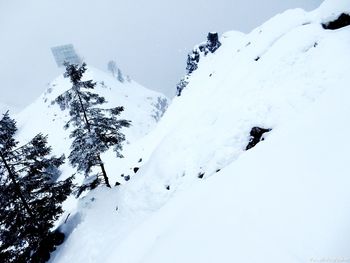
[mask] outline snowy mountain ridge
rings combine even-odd
[[[83,78],[87,80],[91,79],[97,83],[96,92],[105,97],[108,102],[102,106],[108,108],[119,106],[124,106],[124,110],[120,117],[132,121],[131,127],[123,131],[126,135],[127,140],[124,144],[124,149],[131,143],[141,138],[150,131],[164,113],[168,104],[167,99],[164,95],[144,88],[136,82],[131,80],[122,83],[114,77],[90,66]],[[39,97],[36,101],[27,107],[15,117],[18,123],[18,127],[19,131],[17,136],[20,141],[27,141],[35,135],[40,132],[48,136],[49,145],[51,145],[55,154],[59,155],[63,153],[67,156],[69,156],[71,139],[69,137],[70,130],[64,130],[63,127],[68,119],[68,111],[62,111],[58,105],[53,101],[72,85],[69,80],[61,75],[49,84],[43,95]],[[70,165],[65,164],[63,176],[68,176],[74,172]],[[116,159],[115,154],[111,151],[105,153],[106,158]]]
[[[80,200],[77,207],[67,204],[68,213],[63,216],[61,229],[67,236],[65,243],[52,254],[51,262],[123,262],[127,263],[146,262],[274,262],[278,263],[319,261],[325,258],[350,258],[349,235],[350,204],[348,156],[349,143],[343,136],[350,132],[350,126],[347,120],[350,113],[349,97],[350,26],[345,26],[335,30],[327,30],[321,25],[335,20],[343,13],[350,14],[350,2],[346,0],[327,0],[317,9],[309,13],[299,9],[287,11],[274,17],[250,33],[227,32],[220,38],[221,46],[215,53],[201,58],[198,69],[194,71],[180,97],[175,98],[161,120],[150,133],[138,137],[129,131],[130,144],[125,148],[123,161],[107,156],[109,169],[113,171],[113,180],[123,184],[111,189],[100,187]],[[250,132],[253,127],[273,129],[264,135],[265,140],[246,152],[246,147],[250,140]],[[18,115],[20,125],[33,114],[28,110]],[[20,127],[21,136],[30,136],[25,124]],[[125,116],[136,122],[144,119],[134,114]],[[34,120],[30,129],[42,125]],[[148,119],[139,125],[147,128]],[[53,138],[51,144],[57,144],[58,138]],[[129,175],[131,179],[125,183],[124,177]],[[141,168],[135,173],[132,168]]]

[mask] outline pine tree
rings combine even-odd
[[[112,60],[108,62],[107,67],[109,71],[110,71],[113,76],[117,78],[119,82],[123,83],[125,80],[125,79],[122,72],[120,68],[118,68],[116,62],[113,60]]]
[[[47,145],[47,138],[41,134],[37,135],[28,143],[20,147],[14,137],[17,129],[15,121],[6,113],[0,121],[0,257],[3,262],[45,262],[49,257],[49,252],[53,250],[55,246],[61,243],[65,236],[59,232],[51,232],[54,223],[62,213],[62,203],[72,191],[72,177],[60,182],[56,182],[59,175],[59,167],[64,161],[64,156],[58,157],[49,156],[51,152],[51,148]]]
[[[108,62],[107,67],[109,71],[110,71],[114,78],[116,76],[118,68],[115,61],[113,60],[112,60]]]
[[[74,129],[69,136],[74,139],[71,148],[71,152],[68,158],[73,167],[76,167],[78,171],[85,173],[86,181],[82,186],[78,196],[84,189],[94,189],[100,182],[100,176],[103,177],[105,185],[110,187],[110,185],[103,161],[101,159],[101,154],[113,146],[118,157],[123,157],[120,152],[122,149],[122,143],[125,139],[125,135],[120,132],[121,128],[130,126],[130,121],[117,118],[124,109],[123,107],[117,107],[110,109],[102,109],[98,107],[106,102],[105,98],[90,91],[95,88],[96,84],[91,80],[82,81],[82,78],[87,68],[85,62],[81,66],[77,65],[65,64],[66,68],[65,77],[71,79],[72,87],[54,100],[60,105],[62,110],[69,108],[70,119],[65,126],[66,129],[72,125]],[[97,166],[101,168],[101,173],[91,175],[92,168]]]
[[[117,72],[117,78],[119,82],[123,83],[125,80],[122,72],[118,67]]]

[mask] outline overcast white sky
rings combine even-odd
[[[175,94],[176,83],[184,73],[187,52],[196,44],[205,40],[208,31],[217,31],[221,34],[226,31],[233,30],[248,32],[276,14],[290,8],[300,7],[307,10],[315,9],[323,0],[179,0],[173,1],[159,0],[22,0],[0,0],[0,102],[19,108],[23,107],[30,103],[44,91],[47,83],[62,72],[56,66],[49,47],[68,43],[72,43],[87,63],[104,70],[108,61],[114,59],[122,70],[144,86],[160,91],[171,97]]]

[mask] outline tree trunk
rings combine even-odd
[[[20,186],[17,182],[14,174],[11,169],[1,151],[0,154],[0,155],[3,162],[8,172],[9,176],[15,187],[15,189],[16,193],[22,202],[31,219],[35,222],[34,220],[34,216],[29,206],[22,193]]]
[[[80,94],[78,90],[76,90],[79,100],[79,102],[81,106],[83,113],[85,122],[87,126],[88,131],[91,132],[90,125],[90,124],[87,117],[85,108],[84,108]]]
[[[106,172],[105,169],[104,165],[99,155],[98,158],[99,162],[100,160],[100,165],[102,172],[103,177],[106,185],[107,187],[111,188],[111,185],[110,185],[108,177]]]
[[[100,157],[100,155],[97,155],[97,158],[100,163],[100,168],[101,166],[102,173],[105,183],[107,187],[111,188],[109,181],[109,179],[106,172],[104,165]],[[90,134],[91,132],[90,123],[89,123],[84,106],[83,105],[79,91],[76,91],[78,95],[79,101],[83,112],[85,123],[86,121],[87,128]]]

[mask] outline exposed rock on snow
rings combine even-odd
[[[345,13],[342,13],[337,19],[326,23],[322,23],[322,25],[324,29],[335,30],[343,27],[348,26],[350,25],[350,15]]]
[[[207,56],[208,53],[213,53],[221,46],[221,42],[219,40],[218,33],[216,32],[209,32],[207,36],[207,41],[194,47],[194,49],[188,54],[187,63],[186,69],[187,73],[180,81],[177,85],[177,96],[180,96],[183,89],[187,86],[190,75],[198,68],[198,64],[200,60],[201,57]]]
[[[265,139],[264,138],[263,136],[266,132],[270,132],[271,130],[272,129],[268,129],[257,127],[253,127],[250,132],[250,139],[248,144],[246,148],[246,150],[248,150],[252,148],[261,141]]]

